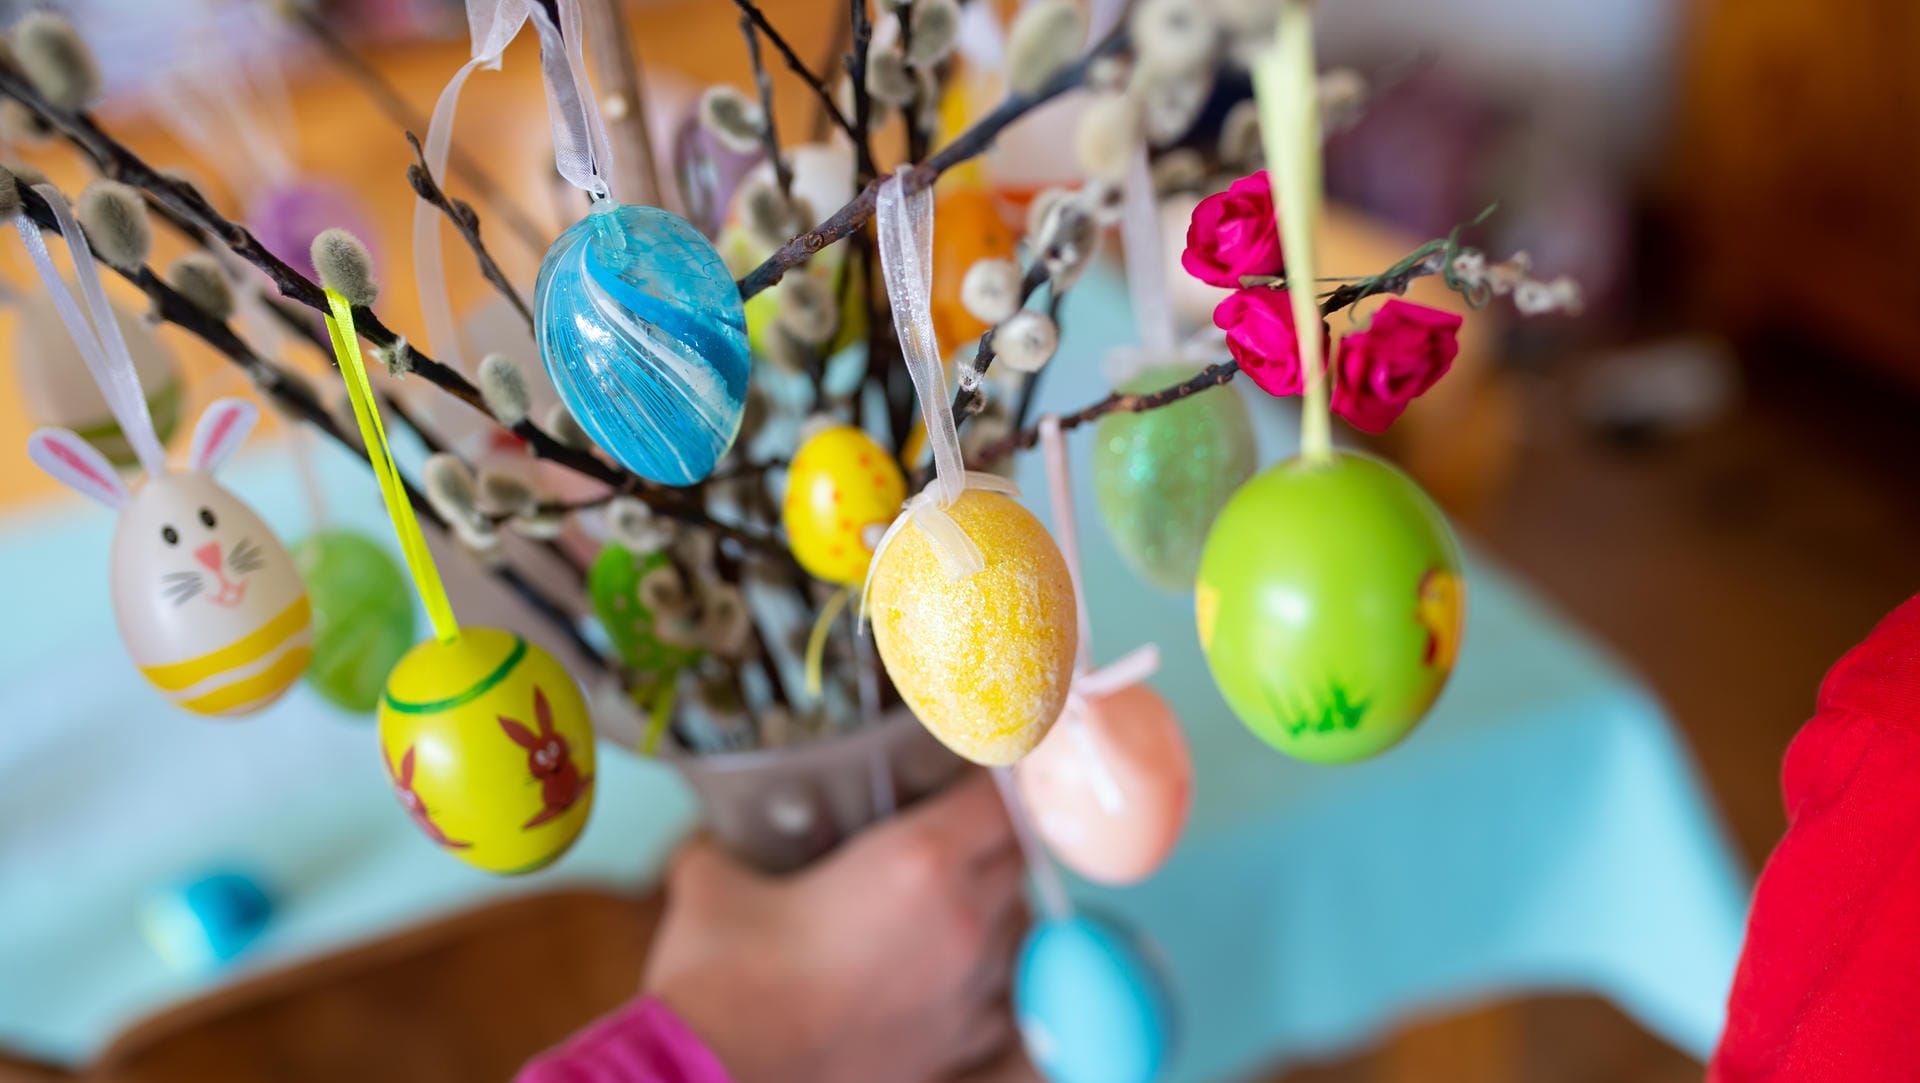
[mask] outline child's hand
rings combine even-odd
[[[691,845],[670,871],[668,908],[651,953],[645,985],[706,1042],[738,1083],[927,1083],[983,1064],[1006,1052],[1015,1036],[1007,999],[1011,965],[1027,924],[1020,853],[991,779],[981,773],[855,838],[818,865],[790,879],[770,879],[745,869],[703,841]]]

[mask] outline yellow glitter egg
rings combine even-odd
[[[903,527],[876,558],[869,590],[869,617],[880,656],[901,697],[930,732],[958,754],[981,765],[1006,765],[1017,761],[1041,741],[1062,710],[1077,649],[1077,618],[1067,566],[1053,538],[1033,515],[1008,496],[975,489],[967,491],[946,511],[980,550],[985,568],[962,579],[951,579],[931,538],[915,524]]]
[[[795,558],[809,574],[831,583],[854,584],[864,580],[873,550],[899,510],[907,492],[902,470],[885,451],[860,428],[843,425],[822,430],[803,443],[791,464],[782,517]]]
[[[507,631],[465,627],[452,642],[423,641],[406,654],[390,673],[379,711],[379,739],[392,785],[403,807],[431,841],[470,864],[495,873],[524,873],[545,866],[570,848],[590,814],[595,749],[589,714],[572,676],[548,653]]]

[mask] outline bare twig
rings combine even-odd
[[[781,55],[786,64],[815,95],[822,110],[821,115],[844,132],[864,154],[866,142],[838,106],[831,92],[818,77],[814,75],[790,44],[771,24],[753,0],[734,0],[735,4]],[[870,172],[874,169],[870,160],[865,165]]]
[[[793,176],[790,165],[781,150],[774,113],[771,77],[762,60],[755,21],[748,12],[741,16],[739,24],[747,49],[759,97],[763,123],[761,131],[762,141],[782,196],[791,197]]]
[[[905,177],[909,192],[930,187],[943,172],[988,150],[1000,132],[1038,106],[1081,84],[1093,62],[1125,45],[1124,28],[1117,28],[1111,35],[1032,95],[1011,95],[995,109],[926,160],[911,169]],[[792,239],[739,281],[741,294],[749,298],[780,281],[786,272],[802,264],[828,246],[853,234],[867,223],[874,215],[881,178],[870,180],[851,202],[834,212],[817,227]],[[857,21],[855,39],[856,53],[863,52],[864,46]],[[855,8],[864,16],[863,0],[853,0]]]
[[[849,0],[849,8],[852,48],[843,63],[850,82],[854,109],[852,138],[858,151],[858,177],[870,181],[879,176],[871,145],[872,119],[872,100],[867,85],[867,74],[872,31],[872,24],[867,9],[867,0]]]
[[[416,194],[442,212],[452,223],[472,252],[484,277],[500,294],[506,298],[525,321],[530,333],[535,332],[535,322],[530,306],[500,267],[481,239],[479,218],[470,205],[460,200],[450,198],[439,186],[429,171],[420,140],[409,130],[405,137],[415,153],[416,162],[407,167],[407,180]]]

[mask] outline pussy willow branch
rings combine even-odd
[[[848,0],[851,47],[843,62],[850,85],[853,102],[852,133],[858,156],[857,177],[863,181],[871,181],[880,175],[872,152],[872,100],[867,84],[867,72],[872,32],[872,23],[867,10],[867,0]],[[752,295],[743,290],[743,297]]]
[[[396,126],[412,131],[426,131],[428,118],[418,112],[380,71],[358,54],[328,23],[315,4],[295,3],[281,5],[330,58],[352,79]],[[506,226],[536,253],[544,253],[550,240],[546,232],[508,196],[503,186],[457,144],[451,144],[447,166],[477,193]]]
[[[831,92],[798,55],[791,45],[766,18],[758,6],[750,0],[734,0],[735,4],[782,57],[787,67],[808,87],[818,100],[824,117],[846,134],[860,153],[865,154],[866,142],[838,106]],[[874,170],[871,160],[863,163],[870,172]]]
[[[1319,308],[1322,320],[1374,295],[1403,293],[1414,279],[1444,272],[1450,260],[1446,256],[1454,242],[1451,238],[1425,244],[1379,275],[1340,286],[1323,297]],[[1165,406],[1231,381],[1240,370],[1238,362],[1230,360],[1209,366],[1190,378],[1152,393],[1130,394],[1117,391],[1059,418],[1061,430],[1070,430],[1113,413],[1145,411]],[[1036,423],[980,449],[973,458],[977,463],[991,463],[1015,451],[1035,447],[1040,432]]]
[[[530,334],[535,333],[535,322],[530,306],[501,268],[481,239],[479,217],[468,203],[448,196],[431,175],[420,142],[413,132],[407,131],[406,138],[414,152],[416,161],[407,167],[407,178],[410,186],[417,195],[440,211],[452,224],[470,249],[483,276],[514,308],[525,322]]]
[[[167,285],[150,267],[143,266],[133,271],[113,270],[140,290],[149,300],[154,317],[192,333],[245,372],[255,386],[285,414],[311,426],[361,457],[361,445],[357,434],[349,435],[321,401],[303,376],[286,371],[260,355],[225,322],[212,317]],[[592,663],[604,670],[605,662],[579,635],[572,618],[517,572],[505,567],[492,572],[535,610],[552,620]],[[23,186],[20,190],[21,210],[45,232],[61,237],[59,223],[41,194]],[[421,517],[442,530],[446,525],[419,491],[407,482],[405,488],[410,503]],[[74,239],[62,237],[70,245]]]
[[[267,250],[247,228],[224,217],[197,189],[160,172],[98,126],[88,113],[57,110],[31,89],[19,74],[0,64],[0,95],[14,98],[45,119],[96,162],[103,174],[145,191],[207,235],[265,273],[284,297],[319,313],[330,311],[321,286]],[[777,558],[791,559],[776,537],[716,522],[702,510],[698,489],[679,490],[653,483],[584,451],[565,445],[528,419],[510,429],[527,443],[533,454],[610,486],[645,503],[662,514]],[[416,375],[491,418],[478,389],[461,374],[408,343]],[[355,307],[355,323],[360,336],[377,347],[392,348],[401,340],[370,308]]]
[[[1035,108],[1084,82],[1088,70],[1097,59],[1123,48],[1126,42],[1124,24],[1036,92],[1029,95],[1011,94],[995,109],[907,173],[905,182],[909,193],[927,189],[946,171],[985,152],[1004,129]],[[882,178],[875,177],[849,202],[815,228],[792,239],[738,281],[742,297],[750,298],[780,281],[786,272],[801,265],[826,247],[855,233],[873,217]],[[856,28],[856,52],[861,45]],[[860,7],[864,0],[854,0],[855,7]]]
[[[994,329],[990,329],[980,337],[972,367],[980,381],[972,388],[963,386],[956,391],[951,404],[952,417],[957,428],[981,400],[979,390],[995,356],[993,349]],[[1048,271],[1044,260],[1036,256],[1024,275],[1019,307],[1023,309],[1042,284],[1048,281]]]

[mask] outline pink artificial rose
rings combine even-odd
[[[1458,315],[1392,298],[1376,312],[1367,328],[1343,336],[1330,407],[1361,431],[1382,433],[1397,419],[1411,401],[1431,388],[1448,370],[1458,351],[1457,334],[1463,319]]]
[[[1296,395],[1302,390],[1302,369],[1290,300],[1288,292],[1265,287],[1237,289],[1215,308],[1214,323],[1226,333],[1228,348],[1242,370],[1256,385],[1274,396]],[[1322,354],[1326,354],[1326,330],[1322,327]]]
[[[1186,272],[1211,285],[1232,289],[1241,288],[1243,275],[1279,276],[1284,270],[1284,261],[1268,173],[1261,171],[1234,181],[1227,191],[1207,197],[1194,208],[1181,261]]]

